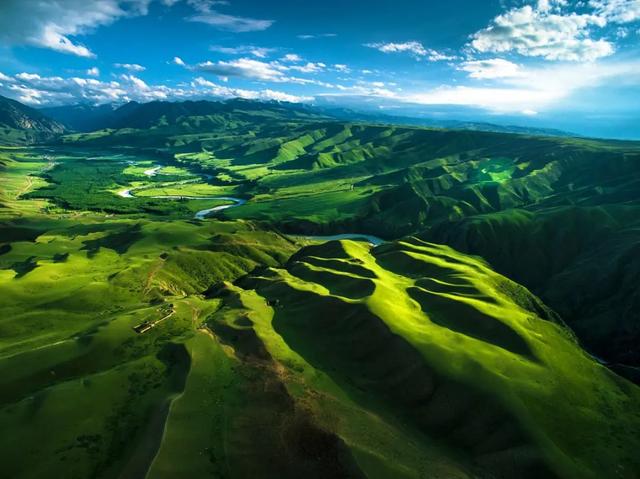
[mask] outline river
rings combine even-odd
[[[228,201],[232,203],[201,210],[195,213],[194,218],[200,220],[205,220],[208,215],[215,212],[241,206],[245,204],[248,200],[229,196],[195,196],[173,195],[159,195],[148,197],[155,199],[182,200],[205,200]],[[385,243],[385,240],[372,235],[356,233],[345,233],[333,235],[288,235],[292,237],[324,242],[336,240],[348,240],[365,241],[374,246]],[[120,190],[117,194],[124,198],[135,198],[133,192],[136,188]],[[144,175],[153,176],[158,175],[163,166],[157,166],[144,171]],[[205,176],[211,177],[209,174]]]

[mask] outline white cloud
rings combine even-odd
[[[409,53],[417,57],[422,57],[426,58],[430,61],[438,61],[455,59],[455,57],[447,55],[432,49],[425,48],[420,42],[414,41],[409,41],[402,43],[395,43],[391,42],[387,43],[368,43],[363,46],[376,49],[384,53]]]
[[[125,69],[132,72],[141,72],[146,70],[147,69],[143,66],[138,64],[119,63],[115,63],[113,67]]]
[[[199,63],[189,68],[198,71],[206,72],[221,76],[250,78],[251,79],[266,81],[279,82],[285,81],[283,72],[272,63],[265,62],[248,58],[241,58],[235,60],[213,62],[209,61]]]
[[[537,8],[539,11],[546,12],[553,10],[557,10],[567,4],[568,0],[538,0]]]
[[[553,90],[541,90],[521,88],[481,87],[451,86],[445,86],[427,92],[415,93],[405,96],[401,100],[407,102],[425,105],[451,105],[479,107],[484,109],[498,111],[520,111],[532,108],[537,105],[547,105],[562,98],[561,92]]]
[[[294,70],[303,73],[318,73],[326,68],[326,64],[320,63],[309,62],[304,65],[296,65],[287,67],[288,70]]]
[[[100,76],[100,70],[96,67],[91,67],[93,68],[89,68],[86,72],[87,75],[96,77]]]
[[[237,16],[222,13],[214,9],[215,6],[224,6],[229,4],[225,1],[207,0],[188,0],[187,3],[193,7],[197,13],[186,18],[189,21],[203,23],[213,26],[221,30],[236,32],[243,32],[260,31],[268,29],[274,22],[274,20],[268,20]]]
[[[271,48],[260,47],[249,45],[243,45],[231,47],[227,47],[214,45],[209,48],[210,51],[226,54],[233,55],[246,54],[250,54],[258,58],[264,58],[268,57],[268,56],[277,49]]]
[[[350,68],[347,65],[343,64],[334,64],[333,67],[336,71],[344,73],[348,73],[350,72]]]
[[[365,46],[376,49],[380,51],[385,53],[408,52],[412,53],[419,56],[423,56],[427,54],[427,51],[421,43],[414,41],[408,41],[410,42],[398,43],[373,43],[365,44]]]
[[[0,94],[5,95],[34,106],[42,106],[88,102],[96,104],[131,101],[176,100],[217,97],[229,98],[236,97],[259,100],[273,100],[291,102],[305,102],[314,100],[312,96],[300,96],[281,91],[270,89],[256,90],[238,89],[219,85],[199,77],[189,84],[178,87],[171,87],[164,85],[150,85],[134,75],[123,74],[117,80],[106,82],[91,78],[72,77],[68,78],[57,77],[45,77],[32,73],[24,72],[11,77],[0,74]]]
[[[24,0],[2,0],[2,12],[0,16],[0,40],[9,45],[30,45],[84,57],[95,57],[94,53],[87,47],[78,42],[73,37],[89,33],[97,27],[110,24],[123,17],[146,14],[150,0],[66,0],[46,1]]]
[[[320,62],[308,62],[302,65],[297,65],[285,64],[278,61],[273,61],[267,62],[249,58],[241,58],[228,61],[219,61],[215,62],[209,61],[201,62],[194,65],[182,64],[185,68],[195,71],[204,72],[216,75],[221,79],[231,77],[236,77],[245,78],[253,80],[281,83],[311,84],[333,88],[332,84],[313,79],[303,78],[288,75],[287,72],[298,72],[306,74],[316,74],[325,70],[327,65]]]
[[[177,65],[184,66],[186,65],[184,61],[181,58],[176,56],[176,57],[173,58],[172,63],[173,63]]]
[[[133,75],[121,75],[121,78],[126,81],[131,82],[135,87],[141,91],[149,91],[150,89],[148,85],[144,81],[137,77]]]
[[[118,80],[106,82],[94,78],[82,77],[75,77],[63,78],[58,76],[44,77],[37,74],[23,72],[16,75],[12,84],[0,88],[0,94],[5,94],[26,103],[34,105],[51,105],[87,102],[96,104],[112,102],[123,102],[132,100],[145,101],[186,98],[195,93],[181,88],[174,88],[163,85],[149,85],[141,79],[132,75],[121,75]]]
[[[590,0],[589,5],[594,8],[596,14],[603,17],[608,21],[615,23],[629,23],[640,19],[640,0]]]
[[[503,59],[495,58],[496,59],[476,60],[463,62],[458,68],[469,73],[469,77],[477,79],[492,79],[514,77],[520,76],[522,74],[519,65]]]
[[[609,41],[602,39],[595,40],[590,37],[591,28],[605,26],[607,21],[600,15],[574,13],[564,14],[551,13],[543,1],[543,10],[535,9],[528,5],[510,10],[496,17],[488,27],[474,34],[471,44],[474,49],[480,52],[514,52],[527,56],[542,57],[549,60],[580,61],[593,61],[599,58],[611,55],[614,51],[614,47]]]
[[[295,54],[286,54],[285,56],[281,58],[281,61],[294,63],[296,62],[300,62],[303,60],[302,59],[299,55]]]
[[[208,93],[214,96],[229,98],[237,97],[239,98],[259,100],[272,100],[298,103],[303,102],[312,101],[314,97],[305,97],[288,94],[284,92],[271,90],[272,89],[258,90],[237,89],[219,85],[212,82],[201,77],[197,77],[192,84],[195,87],[204,87]]]
[[[321,33],[319,34],[305,34],[297,35],[298,40],[299,39],[306,40],[324,38],[330,38],[337,37],[337,34],[333,33]]]
[[[204,23],[218,28],[218,29],[236,32],[244,32],[259,31],[268,29],[274,22],[273,20],[261,20],[234,16],[212,11],[211,13],[195,15],[187,18],[188,21]]]
[[[354,87],[338,87],[339,93],[327,93],[322,96],[355,95],[388,100],[394,102],[427,105],[454,105],[480,108],[493,112],[527,114],[556,108],[564,102],[574,101],[578,94],[610,84],[614,79],[618,85],[637,86],[637,80],[640,76],[640,61],[620,62],[570,64],[549,64],[542,67],[530,68],[520,67],[518,75],[493,79],[495,85],[478,87],[470,86],[446,85],[426,90],[402,91],[398,89],[376,88],[373,84],[361,85]]]

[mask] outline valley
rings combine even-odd
[[[479,478],[632,478],[640,475],[640,359],[636,346],[640,336],[640,254],[640,143],[377,124],[332,118],[325,112],[288,104],[233,100],[226,102],[158,102],[130,105],[109,114],[109,126],[88,132],[71,132],[0,146],[0,414],[3,477],[136,478],[210,477]]]

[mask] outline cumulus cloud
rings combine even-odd
[[[320,62],[309,62],[302,64],[281,63],[280,61],[271,61],[267,62],[250,58],[239,58],[228,61],[218,61],[214,62],[209,60],[192,65],[183,63],[178,63],[192,71],[204,72],[218,76],[221,80],[226,82],[229,77],[236,77],[259,81],[279,83],[292,83],[304,85],[312,84],[332,88],[332,84],[309,78],[302,78],[289,75],[293,72],[308,74],[317,74],[326,70],[327,65]]]
[[[286,54],[285,56],[281,58],[281,61],[286,62],[290,62],[294,63],[303,61],[302,60],[302,59],[299,55],[295,54]]]
[[[592,28],[605,26],[607,21],[603,16],[589,13],[553,13],[550,2],[541,2],[536,10],[530,5],[510,10],[496,17],[489,26],[473,35],[471,45],[478,52],[515,52],[525,56],[542,57],[548,60],[581,61],[591,61],[613,54],[614,45],[605,39],[591,39],[590,34]]]
[[[122,79],[129,82],[135,86],[139,91],[146,92],[150,90],[150,87],[141,79],[133,75],[121,75],[121,79]]]
[[[264,58],[268,57],[268,56],[277,49],[272,48],[260,47],[249,45],[243,45],[231,47],[227,47],[223,46],[214,45],[209,47],[209,50],[214,52],[232,55],[239,55],[250,54],[258,58]]]
[[[290,66],[286,69],[297,71],[303,73],[317,73],[322,71],[326,68],[326,64],[322,63],[307,62],[307,63],[303,65],[298,65]]]
[[[232,88],[216,84],[199,76],[191,83],[196,87],[204,87],[210,95],[226,98],[239,98],[268,101],[266,100],[272,100],[297,103],[313,101],[313,97],[292,95],[284,92],[269,89],[261,90],[252,90]]]
[[[283,71],[275,64],[247,58],[242,58],[229,61],[221,61],[215,62],[207,61],[199,63],[190,67],[193,70],[205,72],[225,77],[240,77],[264,81],[281,82],[285,81]]]
[[[431,61],[435,61],[450,60],[455,58],[454,56],[450,56],[432,49],[426,49],[422,43],[415,41],[407,41],[409,42],[397,43],[390,42],[388,43],[368,43],[363,46],[376,49],[384,53],[409,53],[416,57],[425,58]]]
[[[114,67],[118,68],[125,69],[132,72],[141,72],[146,70],[146,67],[143,66],[138,64],[120,63],[116,63],[115,62]]]
[[[172,63],[173,63],[177,65],[184,66],[186,65],[184,61],[181,58],[176,56],[176,57],[173,58]]]
[[[0,73],[0,81],[9,82],[13,81],[13,78],[6,75],[1,72]]]
[[[636,21],[640,19],[640,0],[590,0],[589,5],[595,9],[595,13],[610,22],[617,23],[628,23]]]
[[[57,76],[45,77],[38,74],[24,72],[11,77],[0,73],[0,94],[34,106],[45,106],[86,102],[94,104],[113,103],[121,103],[129,101],[178,100],[217,97],[229,98],[236,97],[259,100],[273,100],[291,102],[304,102],[314,100],[309,96],[299,96],[272,89],[255,90],[239,89],[219,85],[199,77],[190,83],[174,87],[163,85],[152,85],[133,75],[125,74],[112,81],[105,82],[94,78],[71,77],[65,78]]]
[[[458,68],[469,73],[469,77],[477,79],[492,79],[514,77],[522,75],[519,65],[503,59],[495,58],[496,59],[479,60],[475,60],[463,62]]]
[[[2,0],[2,13],[0,17],[0,41],[10,45],[30,45],[54,50],[60,52],[85,57],[95,57],[94,53],[87,47],[73,37],[89,33],[97,27],[110,24],[123,17],[146,14],[151,0],[62,0],[50,1],[28,0]]]
[[[86,72],[87,75],[97,77],[100,75],[100,70],[96,67],[91,67],[93,68],[89,68]]]

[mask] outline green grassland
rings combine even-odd
[[[152,110],[117,129],[66,135],[45,146],[0,146],[0,450],[4,459],[0,477],[131,478],[220,477],[337,478],[634,478],[640,474],[640,388],[614,372],[636,378],[638,275],[640,145],[629,143],[345,123],[279,105],[258,108],[239,100],[217,114],[183,116],[180,104],[158,116]],[[305,234],[370,233],[393,241],[374,248],[364,242],[314,240]],[[248,200],[203,220],[193,216],[201,210],[232,203],[221,196]],[[620,364],[609,369],[588,352]]]
[[[237,286],[219,290],[226,303],[208,322],[218,336],[235,338],[236,349],[250,349],[253,355],[265,357],[283,363],[306,386],[316,383],[317,370],[325,372],[331,380],[372,415],[391,421],[404,419],[413,431],[426,435],[425,445],[434,439],[465,454],[471,462],[501,477],[612,477],[636,471],[638,465],[632,445],[638,440],[639,390],[614,375],[583,352],[558,317],[527,290],[492,271],[485,263],[445,247],[410,238],[375,248],[353,242],[332,242],[298,251],[284,268],[266,268],[240,280]],[[367,451],[373,438],[355,429],[346,444]],[[336,427],[350,428],[348,415]],[[250,340],[253,329],[261,341]]]
[[[189,170],[207,173],[215,179],[211,192],[223,191],[250,199],[242,208],[231,208],[219,214],[227,218],[261,220],[292,234],[368,233],[388,239],[419,233],[431,241],[444,243],[487,259],[500,272],[526,285],[562,314],[588,348],[609,362],[623,365],[618,370],[636,381],[640,380],[640,358],[634,345],[640,338],[637,321],[639,298],[636,286],[640,273],[635,246],[640,240],[636,219],[640,196],[640,147],[634,142],[524,136],[494,133],[340,123],[323,120],[296,122],[281,119],[268,122],[235,123],[224,129],[209,128],[196,134],[193,126],[165,125],[164,130],[172,139],[183,138],[181,144],[159,143],[155,146],[176,152],[174,161]],[[148,131],[128,129],[128,140]],[[116,135],[110,139],[116,145],[121,141]]]
[[[65,137],[65,144],[86,145],[117,145],[145,143],[149,147],[176,154],[174,160],[188,169],[212,175],[218,183],[255,198],[245,208],[228,210],[228,217],[260,219],[293,231],[300,224],[316,232],[361,229],[388,238],[411,234],[440,222],[515,208],[538,209],[571,204],[590,205],[638,201],[640,148],[634,143],[514,135],[467,131],[455,131],[317,121],[293,122],[280,120],[266,123],[256,120],[251,123],[232,124],[194,134],[186,134],[189,128],[178,125],[165,126],[156,131],[128,129],[124,139],[115,133],[101,136],[99,142],[88,139],[80,142],[76,136]],[[156,133],[163,142],[149,143]]]
[[[637,284],[640,280],[639,234],[640,230],[640,204],[631,203],[557,207],[535,212],[512,210],[475,216],[454,222],[444,223],[420,234],[426,240],[452,245],[457,250],[484,257],[498,271],[527,286],[558,312],[571,327],[589,350],[610,362],[614,369],[637,382],[640,381],[640,352],[637,347],[640,306]]]

